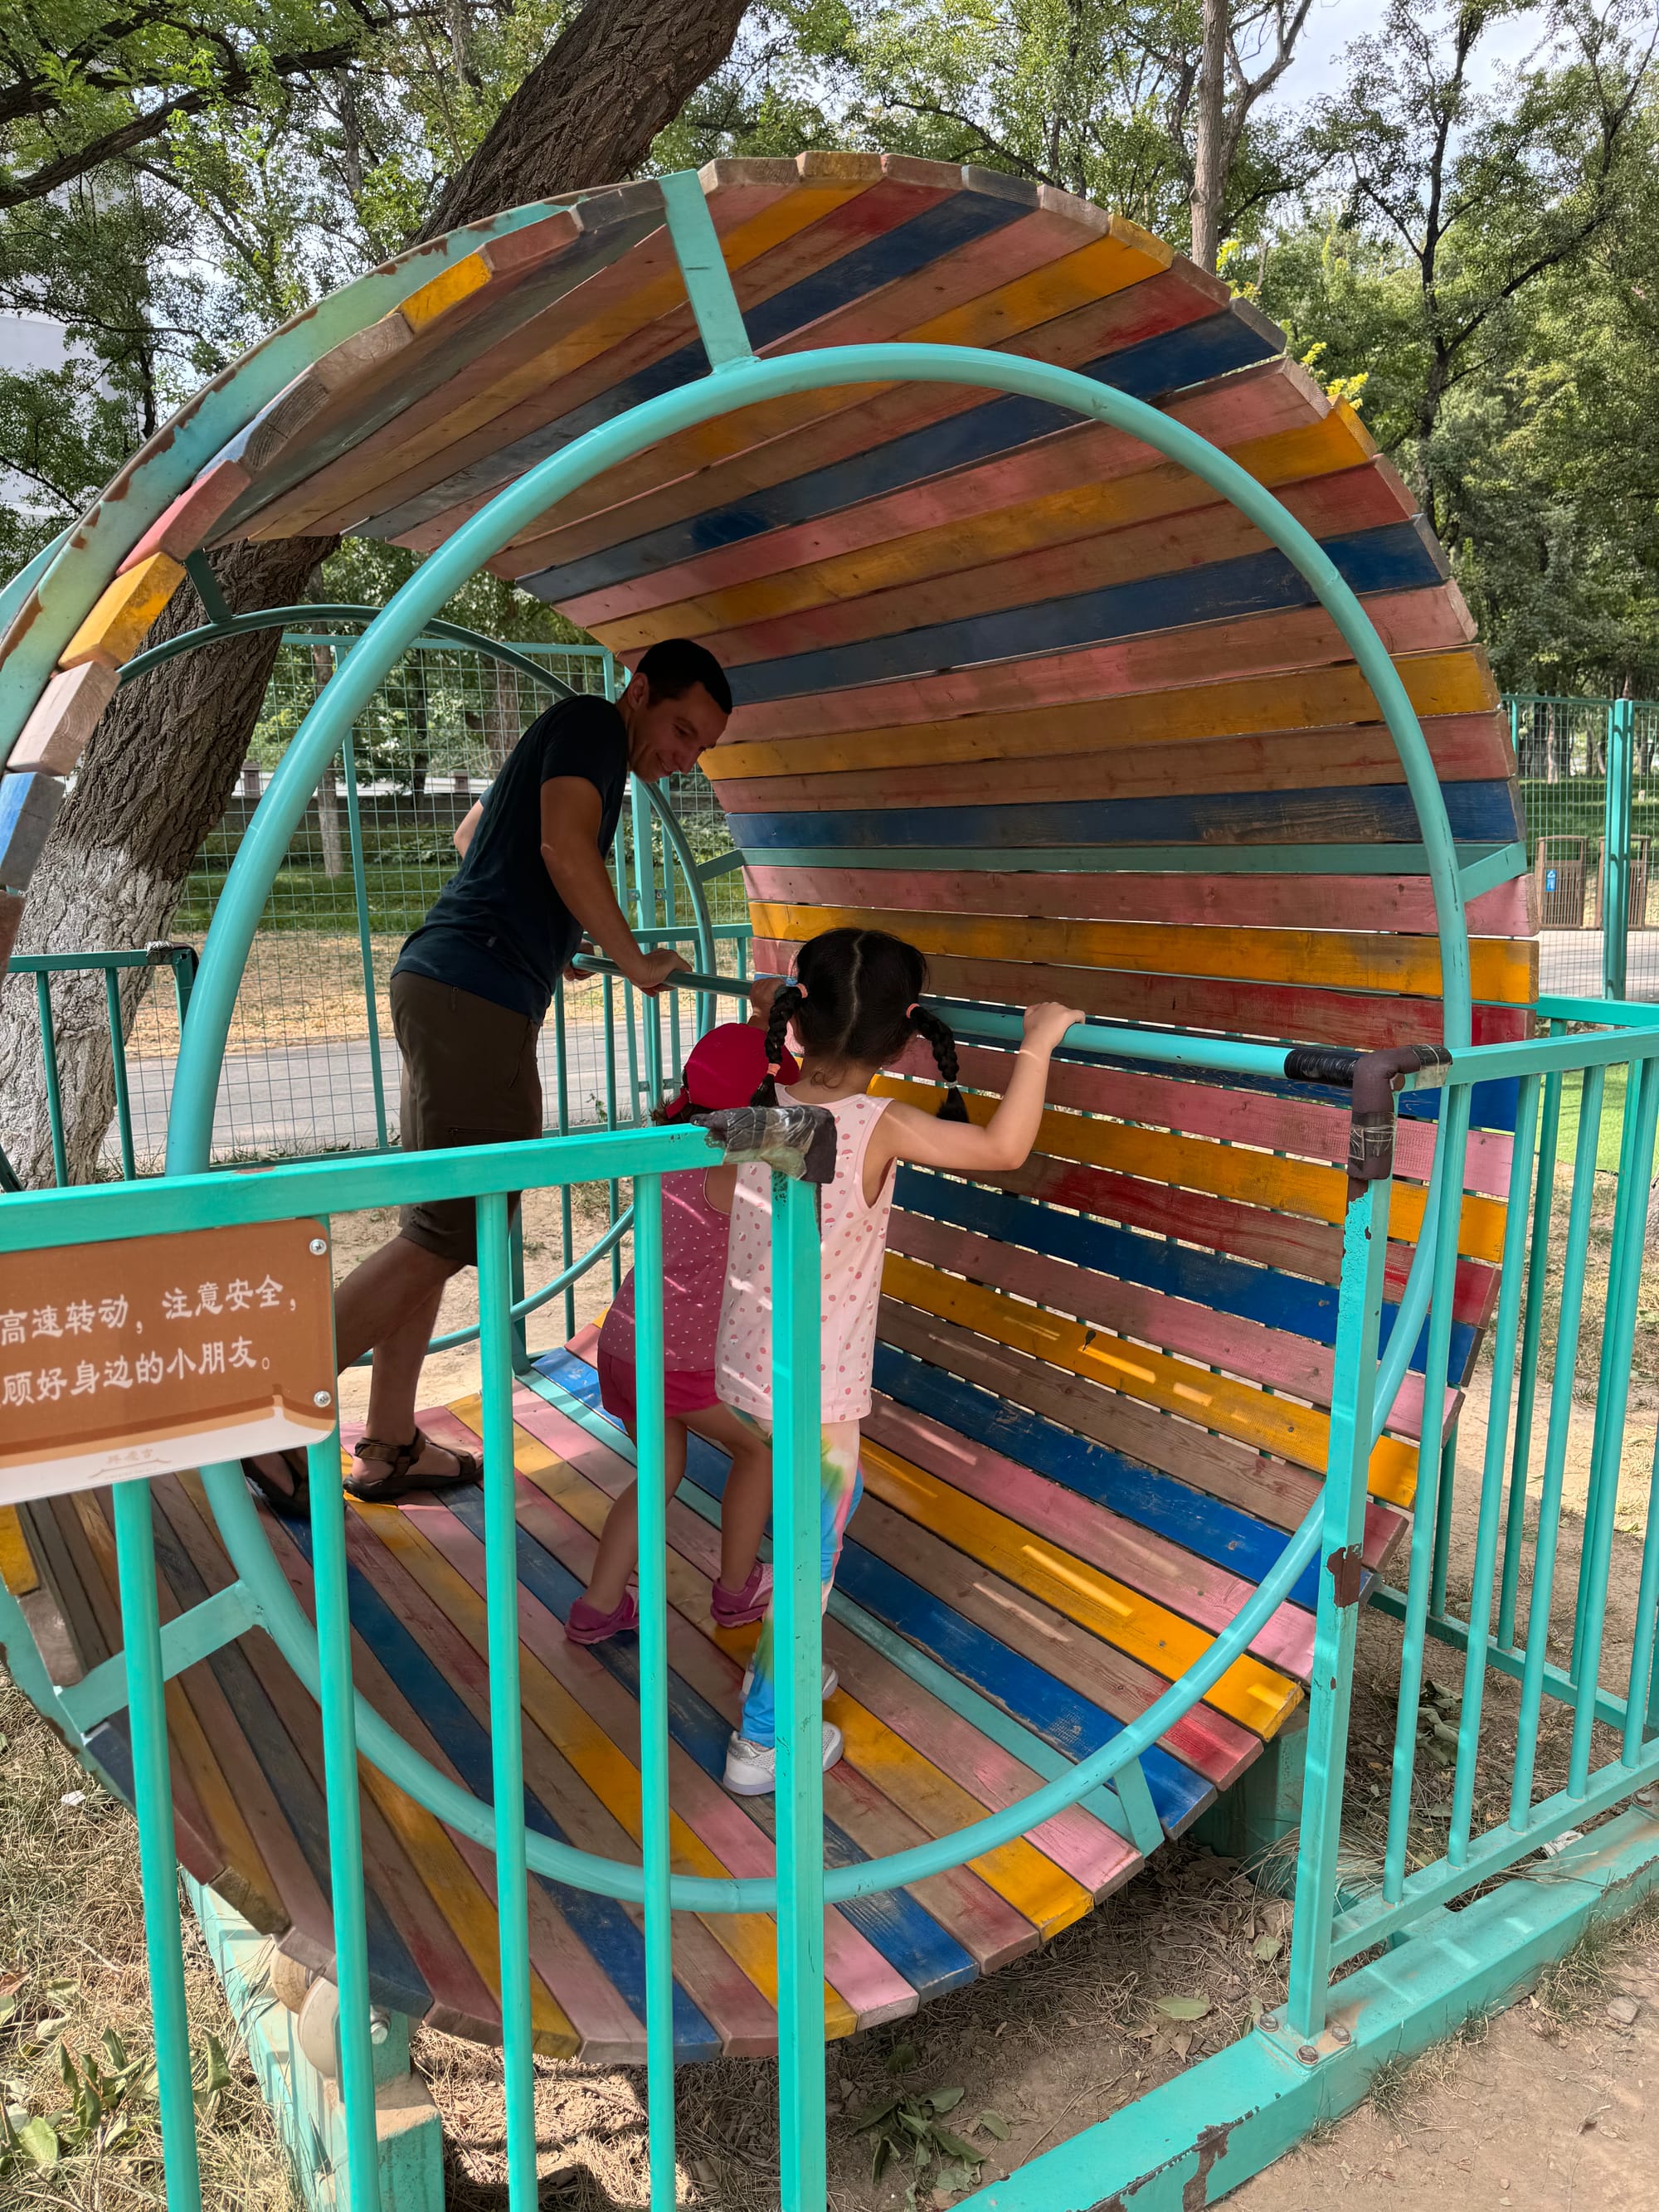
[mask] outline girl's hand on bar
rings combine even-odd
[[[1041,1002],[1028,1008],[1024,1015],[1023,1033],[1025,1043],[1035,1049],[1051,1053],[1061,1042],[1069,1028],[1087,1019],[1084,1011],[1054,1002]]]

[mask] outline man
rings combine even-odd
[[[670,640],[650,647],[616,704],[590,695],[562,701],[529,726],[487,793],[455,832],[463,863],[401,951],[391,981],[392,1018],[404,1061],[400,1136],[404,1149],[421,1150],[534,1138],[544,1129],[537,1041],[554,988],[586,936],[641,991],[653,995],[686,961],[674,951],[644,951],[635,942],[606,868],[629,772],[648,782],[688,770],[723,732],[732,703],[725,675],[714,656],[689,640]],[[347,1486],[356,1497],[382,1500],[479,1479],[476,1456],[429,1443],[414,1419],[421,1370],[447,1280],[477,1259],[475,1205],[469,1198],[403,1208],[398,1237],[362,1261],[338,1288],[335,1308],[337,1352],[343,1368],[374,1347],[368,1422]],[[274,1504],[292,1512],[304,1501],[302,1453],[245,1462],[246,1472]]]

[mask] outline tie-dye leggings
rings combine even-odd
[[[827,1607],[846,1528],[864,1491],[858,1465],[860,1428],[857,1421],[837,1421],[821,1427],[820,1483],[822,1604]],[[769,1604],[752,1659],[752,1679],[742,1708],[738,1733],[753,1743],[769,1747],[775,1739],[775,1696],[773,1613]],[[769,1437],[770,1424],[756,1419],[751,1424]]]

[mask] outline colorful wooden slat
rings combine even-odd
[[[1045,913],[1087,920],[1236,928],[1327,926],[1431,935],[1437,928],[1431,887],[1427,877],[1124,872],[1044,874],[1041,895]],[[1031,909],[1033,884],[1026,874],[992,870],[889,869],[840,866],[828,855],[824,866],[773,865],[760,858],[743,871],[750,902],[857,905],[900,911],[1024,915]],[[1532,877],[1525,873],[1468,902],[1470,931],[1490,936],[1529,937],[1534,927]]]
[[[727,727],[732,741],[773,741],[895,724],[933,722],[944,717],[1041,708],[1159,690],[1165,684],[1218,681],[1299,669],[1314,661],[1342,662],[1350,658],[1334,625],[1322,609],[1293,607],[1220,619],[1176,631],[1157,629],[1091,647],[847,688],[807,700],[797,697],[738,704]],[[1389,654],[1397,658],[1453,651],[1473,641],[1469,618],[1450,586],[1386,594],[1367,604],[1366,611]]]
[[[805,528],[779,532],[572,601],[573,613],[621,652],[678,631],[714,632],[1076,539],[1206,503],[1208,490],[1176,463],[1148,464],[1142,442],[1092,422],[1042,441],[1029,452],[840,511]],[[1368,466],[1391,486],[1396,482],[1352,412],[1313,396],[1293,426],[1285,427],[1270,404],[1284,389],[1249,371],[1218,404],[1213,392],[1168,404],[1167,412],[1214,438],[1246,471],[1274,486]],[[1408,493],[1390,490],[1398,514],[1413,513]]]
[[[826,1648],[852,1694],[915,1753],[939,1761],[985,1807],[1004,1807],[1030,1790],[1034,1778],[1026,1769],[854,1637],[837,1626],[832,1616],[825,1624]],[[580,1494],[590,1487],[605,1498],[615,1498],[632,1478],[632,1468],[538,1395],[520,1387],[515,1401],[519,1421],[561,1455],[543,1469],[530,1466],[531,1479],[586,1524],[591,1510]],[[1130,1847],[1083,1808],[1069,1808],[1034,1829],[1025,1840],[1097,1898],[1110,1893],[1137,1862]],[[709,1615],[708,1593],[719,1565],[718,1537],[709,1523],[676,1502],[670,1507],[670,1598],[720,1650],[741,1650],[748,1632],[716,1630]],[[541,1366],[550,1377],[590,1405],[597,1405],[597,1377],[579,1357],[556,1352],[544,1356]],[[722,1492],[726,1462],[714,1447],[692,1439],[690,1478],[714,1498]],[[998,1854],[998,1881],[1008,1882],[1006,1863]]]
[[[659,215],[647,229],[644,218],[587,243],[565,284],[515,326],[499,331],[446,377],[429,374],[408,392],[405,406],[345,450],[338,465],[301,489],[301,502],[271,513],[269,525],[291,528],[309,515],[312,527],[375,511],[383,515],[572,407],[584,403],[644,363],[696,337],[678,263]],[[718,161],[703,172],[714,221],[735,282],[743,288],[751,265],[788,246],[882,181],[881,157],[860,155],[806,183],[799,179],[796,164],[781,161]]]
[[[139,565],[111,580],[59,658],[59,667],[69,671],[90,659],[115,671],[131,659],[184,578],[181,564],[165,553],[156,552]]]
[[[118,679],[115,670],[90,659],[53,676],[18,736],[5,764],[9,772],[41,772],[63,778],[71,775],[78,765],[83,747],[115,691]]]
[[[517,577],[545,594],[564,599],[684,560],[696,551],[793,524],[996,455],[1075,422],[1068,413],[1022,400],[982,398],[977,391],[916,386],[874,395],[823,395],[803,408],[795,424],[759,410],[735,428],[731,457],[665,488],[661,465],[644,461],[615,470],[602,495],[576,495],[574,513],[541,544],[541,560]],[[997,341],[1000,349],[1084,370],[1104,370],[1152,398],[1273,356],[1282,347],[1218,296],[1214,281],[1179,263],[1051,320],[1035,322]],[[937,335],[927,323],[908,335],[926,341]],[[1006,320],[994,298],[985,306],[997,325]]]
[[[40,1588],[40,1577],[17,1508],[12,1506],[0,1507],[0,1579],[12,1595],[21,1597],[33,1594]]]
[[[204,544],[239,498],[246,491],[252,480],[247,468],[240,460],[227,459],[212,463],[179,496],[141,538],[117,570],[122,575],[139,567],[158,552],[180,562]]]
[[[828,333],[842,325],[836,311],[854,302],[863,315],[878,314],[879,336],[902,326],[915,315],[910,300],[978,292],[1001,270],[1052,251],[1052,224],[1041,222],[1030,245],[978,252],[988,234],[1018,228],[1036,204],[1036,189],[1011,178],[988,178],[927,164],[925,178],[890,170],[861,198],[848,218],[830,214],[815,230],[808,267],[782,283],[778,267],[754,269],[738,293],[751,343],[757,350],[776,350],[802,332]],[[377,535],[402,537],[529,465],[592,423],[706,371],[702,345],[694,334],[685,344],[630,375],[614,376],[586,410],[564,412],[545,403],[516,410],[518,435],[495,439],[489,453],[466,469],[448,472],[432,489],[374,514],[368,525]]]
[[[459,266],[492,270],[492,282],[449,300],[441,315],[417,314],[418,326],[398,308],[374,327],[378,342],[374,356],[352,365],[336,352],[324,357],[329,400],[277,459],[271,455],[228,520],[230,528],[261,535],[290,533],[325,525],[332,502],[385,474],[383,454],[398,441],[400,421],[437,414],[462,399],[479,356],[512,346],[526,325],[559,313],[575,295],[620,263],[661,224],[660,187],[643,183],[597,192],[574,206],[550,204],[549,215],[486,245]],[[430,306],[440,297],[424,287]]]
[[[1383,727],[1338,726],[1275,736],[1193,743],[1174,749],[1157,743],[1131,749],[994,760],[951,770],[951,792],[958,803],[992,804],[1114,799],[1297,789],[1316,782],[1327,788],[1404,783],[1405,773],[1390,735]],[[732,778],[720,784],[722,802],[735,812],[763,814],[798,810],[899,808],[927,804],[939,794],[939,771],[914,767],[759,779]],[[1505,722],[1492,715],[1433,720],[1423,726],[1436,773],[1447,782],[1507,778],[1511,767]]]
[[[1443,1019],[1439,1000],[1331,990],[1301,985],[1235,984],[1179,976],[1146,976],[1119,971],[939,957],[929,963],[932,988],[942,997],[1018,1007],[1048,1000],[1079,1007],[1091,1018],[1242,1036],[1283,1042],[1327,1042],[1367,1050],[1441,1040]],[[1522,1011],[1480,1005],[1475,1010],[1472,1030],[1476,1044],[1513,1041],[1528,1034],[1530,1018]],[[752,947],[759,972],[787,973],[796,946],[759,938]]]
[[[904,936],[927,955],[1001,963],[1030,962],[1156,975],[1279,982],[1316,975],[1322,988],[1437,996],[1442,984],[1438,940],[1347,931],[1215,929],[1173,924],[1115,924],[1036,916],[1002,919],[945,912],[922,917],[864,907],[780,906],[751,904],[751,920],[757,936],[794,942],[845,926],[872,927]],[[1480,998],[1528,1006],[1536,996],[1536,947],[1496,939],[1479,950],[1473,988]]]
[[[37,772],[7,772],[0,775],[0,884],[15,892],[26,890],[61,808],[65,793],[62,777]]]
[[[1311,1095],[1287,1083],[1251,1083],[1199,1072],[1152,1072],[1141,1065],[1058,1057],[1051,1062],[1045,1097],[1048,1105],[1296,1155],[1346,1167],[1351,1115],[1346,1106],[1327,1102],[1334,1094]],[[1506,1133],[1478,1128],[1471,1133],[1464,1163],[1464,1188],[1499,1200],[1507,1196],[1513,1144]],[[1001,1096],[1007,1085],[1014,1057],[1009,1051],[958,1044],[960,1080],[968,1087]],[[1396,1129],[1395,1177],[1425,1183],[1431,1171],[1435,1133],[1432,1124],[1401,1121]],[[889,1071],[925,1082],[937,1081],[937,1067],[929,1047],[916,1039]],[[921,1171],[907,1169],[900,1173],[915,1178]]]

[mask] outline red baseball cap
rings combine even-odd
[[[697,1042],[684,1064],[683,1087],[693,1108],[702,1112],[746,1106],[767,1073],[766,1030],[756,1024],[732,1023],[715,1026]],[[787,1085],[799,1075],[799,1064],[785,1048],[776,1080]]]

